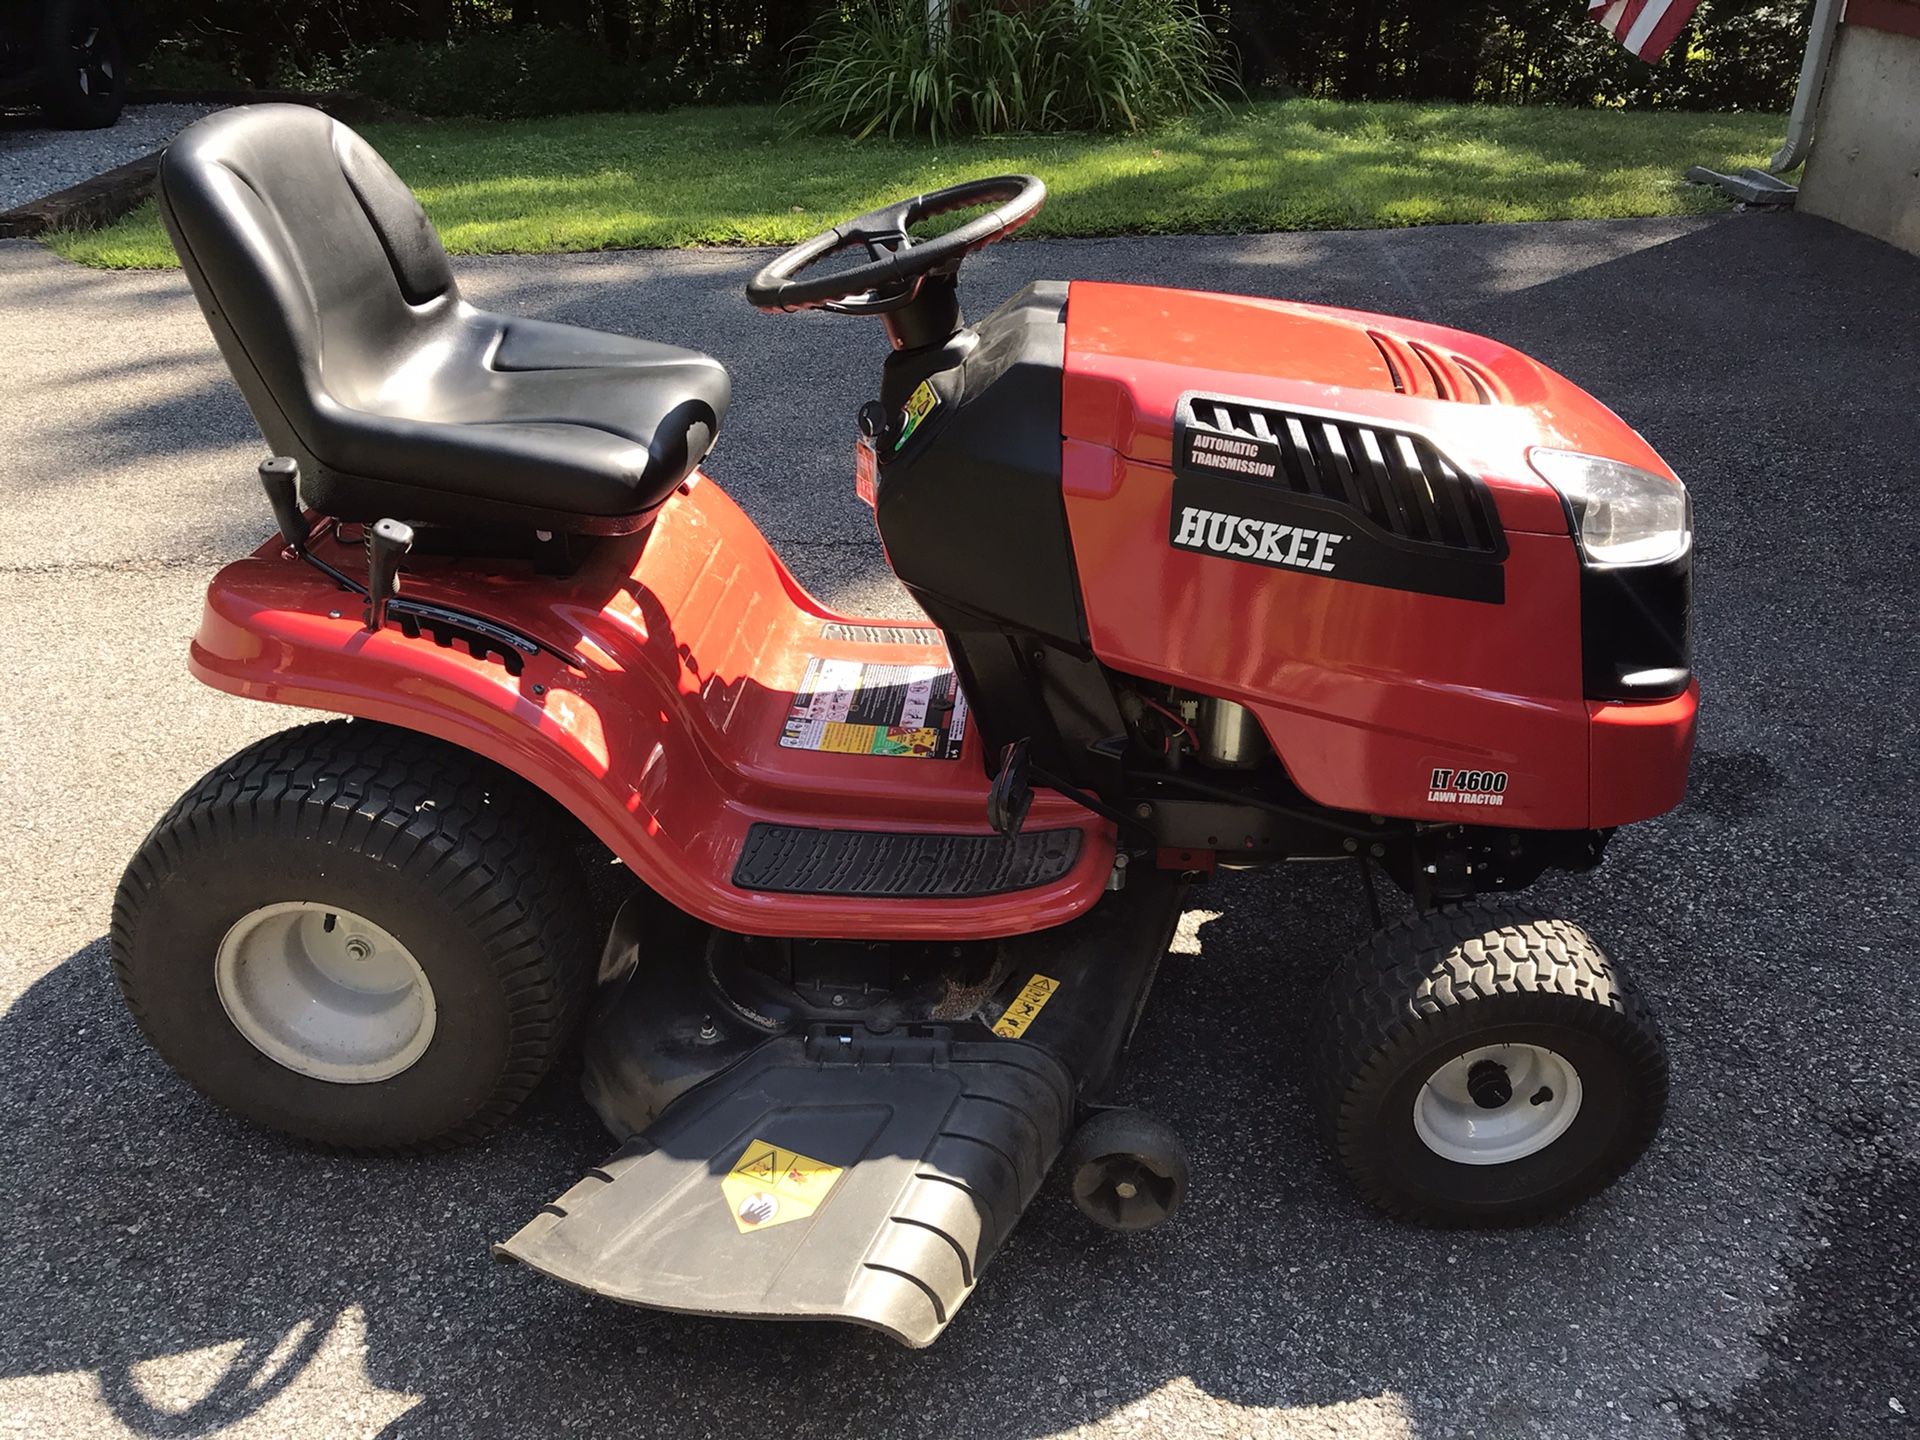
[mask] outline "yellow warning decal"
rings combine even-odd
[[[993,1028],[995,1034],[1005,1038],[1018,1038],[1024,1035],[1053,994],[1060,988],[1060,982],[1037,972],[1024,986]]]
[[[748,1145],[722,1182],[722,1191],[739,1232],[747,1233],[810,1217],[828,1195],[843,1169],[757,1139]]]
[[[901,413],[899,431],[893,447],[896,452],[905,446],[922,423],[940,404],[939,397],[928,382],[923,380],[911,394]]]

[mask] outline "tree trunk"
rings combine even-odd
[[[632,51],[633,30],[630,0],[599,0],[600,28],[604,44],[614,57],[625,61]]]
[[[632,58],[643,61],[652,57],[657,50],[661,5],[660,0],[639,0],[643,7],[641,14],[642,18],[631,47]]]
[[[794,62],[807,47],[807,38],[826,7],[826,0],[768,0],[763,35],[766,62],[769,66],[783,69]]]
[[[415,11],[415,33],[420,40],[432,43],[444,43],[451,35],[451,0],[416,0]]]
[[[1239,59],[1240,80],[1250,94],[1273,78],[1288,79],[1285,66],[1279,62],[1260,6],[1250,0],[1234,0],[1229,8],[1228,33]]]
[[[1416,10],[1408,34],[1410,95],[1414,99],[1468,101],[1474,99],[1483,41],[1492,18],[1489,0],[1475,0],[1469,4],[1419,6]]]
[[[1380,14],[1380,0],[1354,0],[1346,29],[1342,90],[1344,98],[1363,99],[1373,97],[1378,81]]]
[[[512,0],[511,23],[517,26],[538,26],[552,28],[567,28],[584,32],[591,28],[590,0]]]

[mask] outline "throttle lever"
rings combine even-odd
[[[400,592],[399,568],[402,559],[412,548],[415,538],[414,529],[402,521],[386,518],[376,522],[367,530],[368,580],[366,630],[377,633],[385,624],[388,603]]]

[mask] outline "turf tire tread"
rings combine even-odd
[[[1308,1045],[1308,1089],[1323,1135],[1365,1198],[1397,1219],[1443,1224],[1410,1206],[1356,1158],[1356,1098],[1435,1024],[1480,1001],[1503,995],[1502,1022],[1565,1020],[1568,998],[1589,1002],[1577,1012],[1583,1023],[1606,1034],[1657,1081],[1655,1102],[1640,1118],[1628,1160],[1638,1155],[1660,1125],[1667,1093],[1666,1057],[1646,998],[1581,926],[1508,900],[1475,899],[1408,915],[1378,930],[1334,969],[1321,990]],[[1606,1188],[1626,1167],[1595,1173],[1584,1195]],[[1518,1224],[1535,1217],[1519,1214],[1496,1223]]]
[[[334,720],[302,726],[265,738],[224,761],[180,796],[147,836],[125,873],[113,906],[110,937],[115,980],[136,1022],[162,1055],[192,1083],[192,1071],[148,1022],[130,958],[147,897],[197,850],[235,844],[248,834],[270,831],[361,853],[402,871],[467,917],[510,1001],[508,1059],[491,1094],[462,1125],[410,1144],[372,1146],[305,1137],[320,1149],[357,1154],[407,1154],[445,1150],[483,1138],[504,1124],[549,1071],[583,1014],[596,952],[588,918],[592,911],[565,818],[548,799],[522,780],[461,749],[420,734],[373,723]]]

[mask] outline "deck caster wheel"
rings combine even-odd
[[[1645,999],[1581,927],[1506,903],[1471,902],[1409,917],[1380,931],[1335,971],[1322,994],[1310,1073],[1323,1126],[1340,1163],[1366,1198],[1399,1218],[1440,1225],[1508,1225],[1562,1214],[1608,1186],[1639,1158],[1660,1128],[1669,1076],[1660,1031]]]
[[[1170,1219],[1184,1201],[1190,1180],[1186,1151],[1177,1134],[1161,1120],[1136,1109],[1115,1109],[1098,1112],[1077,1130],[1067,1148],[1065,1161],[1074,1204],[1087,1218],[1104,1228],[1126,1232],[1150,1228]]]

